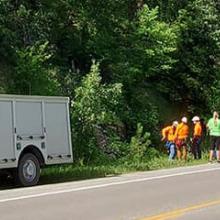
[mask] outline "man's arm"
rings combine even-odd
[[[167,133],[169,129],[169,127],[164,127],[166,128],[162,129],[162,137],[161,141],[167,140],[166,139],[167,137]]]

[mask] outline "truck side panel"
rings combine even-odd
[[[13,129],[13,120],[12,105],[12,101],[0,101],[0,163],[3,163],[3,160],[8,159],[6,160],[11,160],[15,158],[14,146]]]
[[[42,108],[42,103],[40,102],[27,102],[17,101],[16,104],[16,120],[17,134],[21,136],[42,136],[43,134],[43,127]]]

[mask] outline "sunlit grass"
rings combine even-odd
[[[193,160],[191,156],[189,156],[187,161],[177,161],[179,160],[168,161],[167,157],[163,156],[149,160],[144,160],[140,162],[122,161],[115,161],[111,163],[109,162],[104,165],[90,165],[74,164],[54,166],[48,167],[42,170],[41,178],[40,183],[45,184],[63,182],[69,181],[80,180],[95,178],[99,178],[108,176],[117,175],[134,172],[139,171],[145,171],[161,169],[178,167],[195,165],[204,164],[208,162],[207,154],[200,160]]]

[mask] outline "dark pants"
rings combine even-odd
[[[192,153],[194,157],[194,159],[201,159],[201,146],[200,148],[201,142],[201,137],[194,137],[192,141]]]

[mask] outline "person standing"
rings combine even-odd
[[[173,160],[175,156],[176,152],[175,148],[174,137],[176,129],[177,125],[178,127],[178,122],[176,121],[174,121],[171,126],[168,126],[162,129],[162,141],[166,140],[166,142],[165,146],[167,147],[169,154],[169,160]]]
[[[201,159],[201,147],[200,147],[202,139],[202,126],[200,122],[200,118],[198,116],[194,116],[192,119],[192,120],[194,124],[193,134],[192,143],[192,153],[194,157],[194,159]]]
[[[217,150],[217,161],[220,162],[220,123],[219,116],[218,112],[215,111],[213,114],[213,118],[209,119],[208,124],[207,122],[207,126],[210,136],[210,149],[209,158],[209,162],[211,162],[213,161],[214,151]]]
[[[180,160],[182,159],[186,161],[187,157],[187,140],[189,133],[189,128],[187,124],[187,120],[188,121],[186,117],[184,117],[181,119],[181,123],[177,126],[177,128],[175,132],[175,140],[177,151],[177,156],[178,160]]]

